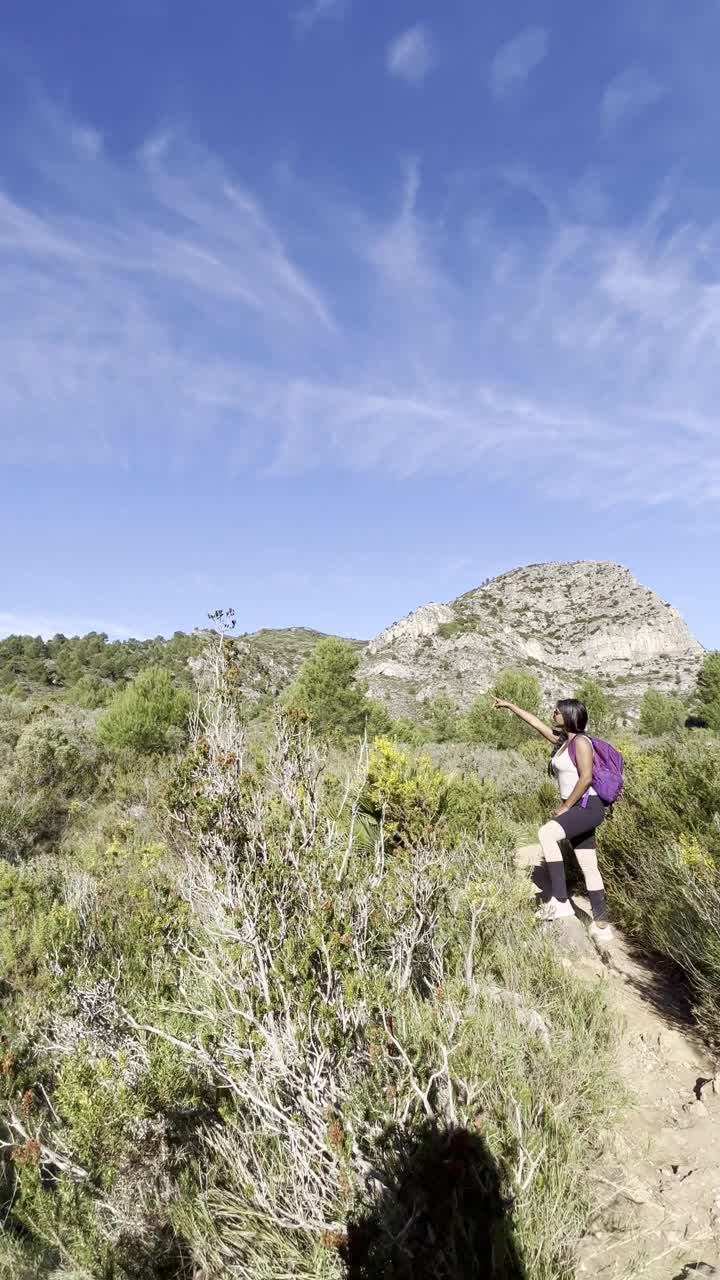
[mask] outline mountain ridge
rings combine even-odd
[[[397,714],[416,716],[423,702],[443,691],[463,709],[491,686],[501,669],[521,666],[537,675],[547,699],[570,693],[583,678],[592,677],[617,690],[630,715],[635,713],[643,692],[649,687],[681,694],[693,685],[704,651],[676,608],[643,584],[624,566],[608,561],[543,561],[509,570],[445,603],[431,602],[419,607],[378,634],[364,649],[361,669],[372,694]]]
[[[425,702],[444,691],[462,711],[489,688],[503,668],[521,668],[537,675],[547,701],[572,691],[589,675],[605,684],[632,718],[647,687],[682,694],[693,686],[704,652],[676,608],[639,582],[628,569],[611,561],[545,561],[509,570],[466,591],[450,602],[425,603],[368,640],[348,639],[360,658],[359,674],[367,680],[370,693],[394,714],[421,719]],[[97,705],[146,665],[164,665],[179,680],[190,681],[190,659],[198,653],[209,631],[199,628],[190,633],[176,632],[173,637],[109,642],[105,635],[94,633],[75,638],[10,636],[0,641],[0,692],[69,691],[77,684],[81,705]],[[325,633],[306,626],[266,628],[233,636],[238,668],[238,687],[249,701],[265,706],[287,688]]]

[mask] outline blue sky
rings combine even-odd
[[[4,10],[0,30],[0,451],[2,463],[0,629],[149,635],[200,626],[211,608],[234,605],[241,629],[298,624],[366,638],[428,599],[448,600],[489,576],[527,562],[586,558],[619,560],[681,609],[703,644],[720,647],[717,552],[720,523],[720,174],[717,157],[719,6],[716,0],[611,0],[593,7],[566,0],[490,5],[474,0],[296,0],[112,0],[27,0]]]

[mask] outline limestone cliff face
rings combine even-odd
[[[611,688],[632,714],[648,686],[673,693],[687,689],[694,680],[704,652],[677,611],[640,583],[623,566],[604,562],[534,564],[499,576],[448,604],[427,604],[385,630],[368,645],[361,664],[372,694],[388,704],[396,714],[417,714],[418,704],[444,690],[463,708],[491,685],[500,671],[512,666],[536,673],[549,700],[571,692],[581,678],[593,675]]]
[[[440,624],[453,622],[455,616],[451,606],[442,604],[430,603],[417,609],[406,617],[385,630],[369,643],[368,649],[371,654],[378,653],[395,641],[405,639],[416,640],[422,637],[436,635]]]

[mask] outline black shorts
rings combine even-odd
[[[566,837],[574,849],[595,849],[595,831],[602,823],[606,815],[607,807],[598,796],[589,796],[586,807],[582,808],[582,802],[577,803],[569,810],[553,819],[562,827]]]

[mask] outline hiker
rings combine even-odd
[[[554,745],[549,770],[558,783],[562,803],[551,819],[540,828],[538,835],[543,855],[547,897],[537,914],[540,919],[551,921],[575,915],[568,897],[561,842],[567,840],[572,846],[584,878],[593,916],[590,932],[599,942],[608,942],[613,936],[608,920],[604,885],[598,866],[594,833],[605,818],[609,805],[602,800],[593,786],[593,761],[595,748],[590,738],[585,735],[588,718],[586,706],[576,699],[561,699],[554,708],[552,728],[546,725],[534,715],[508,701],[495,698],[495,709],[507,709],[524,721]]]

